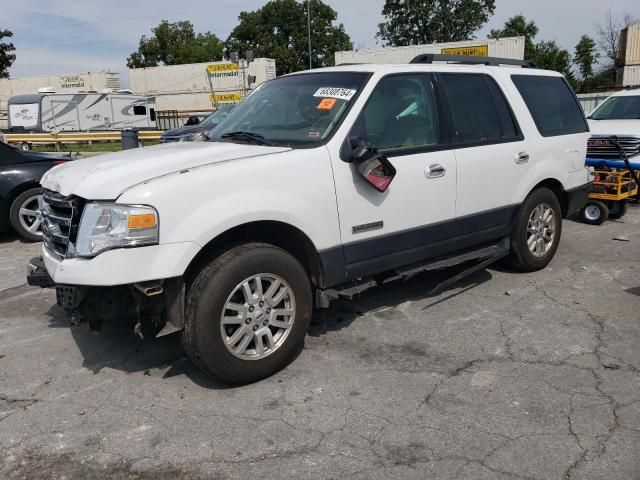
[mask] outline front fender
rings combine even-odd
[[[158,210],[160,225],[160,243],[195,242],[202,247],[221,234],[237,226],[256,221],[278,221],[295,227],[308,236],[319,251],[337,246],[340,242],[337,208],[331,167],[326,147],[309,150],[296,150],[277,155],[247,159],[214,165],[164,177],[128,190],[118,199],[119,203],[152,205]]]

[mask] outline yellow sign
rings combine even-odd
[[[480,56],[488,56],[488,45],[474,45],[472,46],[461,47],[443,48],[441,51],[442,54],[449,55]]]
[[[215,99],[215,103],[234,102],[240,102],[242,99],[242,95],[239,93],[228,93],[224,94],[216,94],[214,99],[214,95],[209,95],[210,99],[213,102]]]
[[[226,71],[237,71],[239,66],[235,63],[227,63],[225,64],[211,64],[207,66],[207,71],[210,73],[214,73]]]

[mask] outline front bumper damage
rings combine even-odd
[[[86,321],[92,329],[99,330],[105,321],[117,320],[127,318],[133,321],[135,333],[140,336],[163,336],[182,330],[184,326],[185,298],[185,286],[183,276],[160,280],[113,286],[89,286],[56,284],[46,270],[42,257],[35,257],[29,263],[27,269],[27,284],[44,288],[55,288],[57,304],[64,309],[71,324],[76,326]]]

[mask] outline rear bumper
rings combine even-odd
[[[570,216],[575,214],[579,212],[584,206],[588,200],[591,187],[591,183],[588,183],[566,191],[568,200],[566,216]]]

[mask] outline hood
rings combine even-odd
[[[115,200],[126,190],[132,186],[174,173],[180,172],[194,168],[239,159],[278,153],[290,150],[284,147],[272,147],[222,142],[181,142],[128,150],[77,160],[55,167],[44,175],[41,181],[43,187],[60,193],[65,196],[73,194],[91,200]]]
[[[592,135],[609,135],[640,136],[640,119],[618,120],[597,120],[589,119],[588,121],[590,129]]]
[[[208,125],[198,124],[199,125],[183,126],[185,127],[176,128],[163,132],[162,137],[174,137],[192,134],[203,132],[207,132],[213,129],[217,125],[213,124]]]

